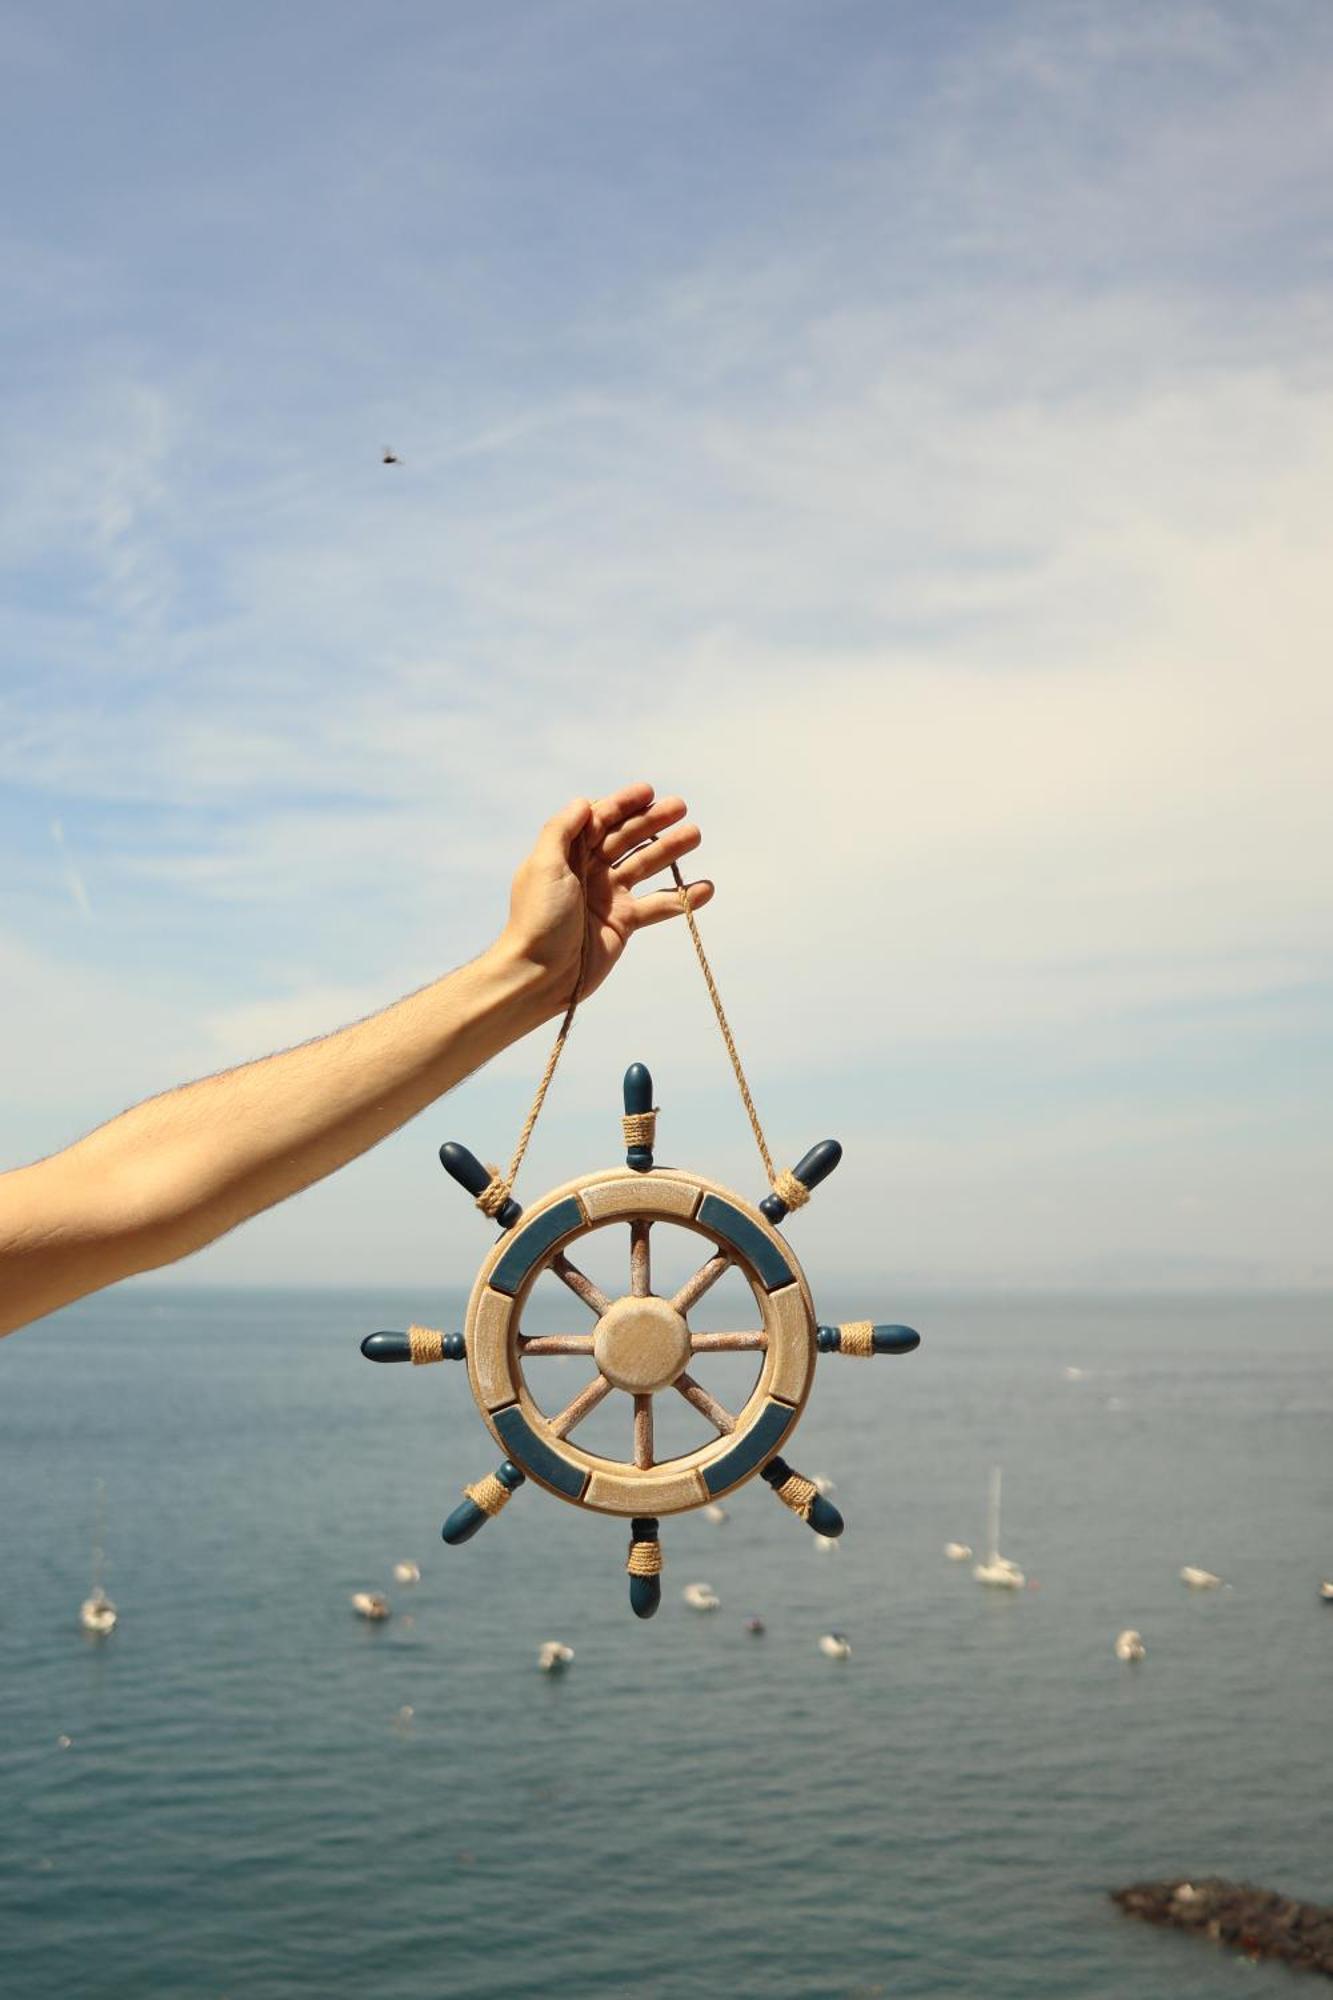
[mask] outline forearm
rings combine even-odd
[[[497,944],[472,963],[362,1022],[317,1041],[165,1094],[127,1112],[56,1156],[0,1176],[0,1335],[109,1283],[181,1258],[368,1150],[498,1051],[562,1011],[576,986],[584,999],[597,990],[635,932],[701,906],[713,893],[707,882],[657,892],[643,886],[699,844],[680,798],[655,799],[652,786],[640,780],[595,802],[577,797],[549,819],[513,879],[508,923]]]
[[[502,942],[475,961],[366,1020],[311,1043],[184,1087],[135,1107],[49,1161],[9,1177],[18,1224],[3,1250],[4,1295],[0,1300],[0,1332],[97,1287],[180,1258],[362,1154],[506,1046],[550,1017],[558,1003],[544,975]]]

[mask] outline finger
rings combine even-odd
[[[644,780],[627,785],[599,800],[593,805],[589,825],[590,844],[596,848],[611,830],[618,827],[631,816],[642,812],[653,802],[654,787]]]
[[[547,861],[563,864],[568,861],[573,845],[588,824],[593,808],[592,803],[586,798],[577,798],[572,800],[545,823],[538,838],[537,849]]]
[[[700,829],[691,822],[667,829],[659,836],[633,851],[613,872],[616,886],[631,887],[639,885],[698,847],[702,838]]]
[[[669,795],[655,801],[644,811],[638,812],[618,826],[602,843],[601,858],[609,863],[618,863],[633,850],[685,816],[687,809],[684,799]]]
[[[659,923],[683,914],[680,894],[674,890],[653,892],[630,899],[636,928]],[[691,910],[697,910],[713,899],[715,885],[709,880],[700,880],[687,885],[686,892]]]

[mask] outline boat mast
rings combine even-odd
[[[93,1593],[98,1596],[102,1591],[105,1560],[104,1545],[105,1531],[105,1504],[106,1492],[104,1479],[98,1478],[96,1492],[96,1521],[92,1553]]]
[[[1001,1468],[997,1465],[992,1468],[990,1482],[988,1537],[988,1562],[995,1563],[999,1556],[1000,1501],[1001,1495]]]

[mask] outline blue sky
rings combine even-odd
[[[1327,1243],[1333,466],[1333,16],[1325,6],[963,5],[284,6],[48,5],[0,9],[3,326],[0,516],[0,1016],[5,1163],[54,1149],[143,1094],[341,1024],[482,947],[531,830],[564,797],[640,775],[690,798],[719,890],[706,930],[771,1139],[786,1158],[831,1131],[849,1148],[836,1188],[799,1223],[812,1269],[911,1283],[1330,1283]],[[360,1164],[192,1261],[199,1280],[459,1281],[479,1246],[432,1161],[442,1136],[505,1151],[544,1051],[525,1044]],[[751,1189],[757,1166],[685,940],[648,936],[580,1025],[524,1173],[527,1190],[615,1158],[618,1071],[639,1056],[658,1072],[668,1155]]]

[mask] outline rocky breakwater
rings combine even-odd
[[[1297,1901],[1281,1894],[1217,1878],[1194,1880],[1172,1880],[1141,1883],[1112,1891],[1112,1899],[1125,1914],[1147,1922],[1173,1927],[1244,1953],[1249,1958],[1281,1961],[1292,1967],[1333,1978],[1333,1908]]]

